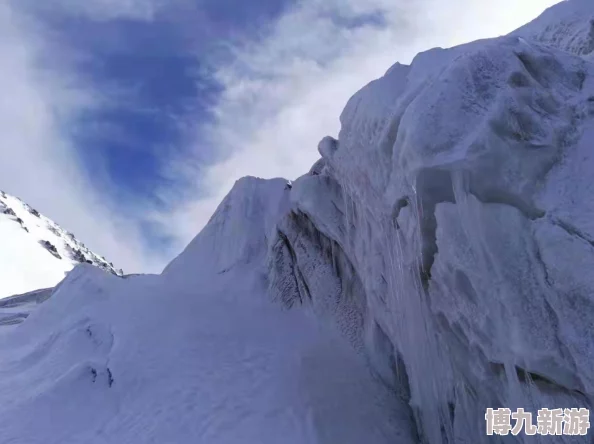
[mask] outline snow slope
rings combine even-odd
[[[539,43],[591,59],[591,55],[594,51],[594,17],[590,0],[569,0],[568,4],[562,5],[556,5],[550,8],[535,20],[516,31],[513,35],[523,36]]]
[[[104,258],[97,255],[87,248],[71,234],[17,198],[0,191],[0,298],[43,288],[55,286],[77,263],[88,262],[121,276],[121,270],[116,270]]]
[[[591,198],[594,185],[594,69],[588,44],[594,2],[567,0],[509,36],[420,53],[409,66],[398,64],[354,95],[343,110],[338,140],[326,136],[318,146],[322,158],[299,180],[241,178],[202,231],[160,276],[133,276],[122,279],[91,266],[80,265],[52,292],[22,296],[7,304],[15,310],[50,296],[20,325],[0,328],[0,443],[6,443],[368,443],[590,443],[591,436],[485,436],[485,408],[592,408],[594,390],[594,203]]]
[[[237,219],[215,217],[193,244],[223,243],[220,250],[190,247],[163,276],[137,276],[121,279],[88,265],[79,265],[42,306],[20,325],[0,335],[0,418],[0,442],[5,443],[247,443],[413,443],[413,429],[406,404],[373,378],[364,360],[328,325],[324,325],[306,311],[287,311],[267,299],[264,262],[266,243],[244,244],[245,238],[262,239],[267,215],[276,213],[271,206],[280,197],[288,198],[283,181],[241,180],[217,214],[230,210]],[[214,263],[226,265],[228,260],[235,265],[226,271],[199,273]],[[253,231],[235,230],[243,225]]]
[[[0,326],[7,327],[5,326],[17,325],[24,321],[29,316],[32,311],[36,309],[38,305],[46,301],[52,295],[55,290],[54,288],[36,290],[22,295],[17,295],[1,299],[0,302]]]

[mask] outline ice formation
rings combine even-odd
[[[285,310],[267,298],[264,258],[267,252],[266,227],[276,219],[275,203],[286,202],[285,180],[268,181],[249,178],[240,180],[205,229],[176,261],[161,275],[137,275],[122,279],[89,265],[80,265],[50,294],[21,295],[0,306],[0,442],[36,444],[171,443],[231,444],[239,442],[265,444],[342,443],[413,444],[416,440],[407,405],[371,375],[366,363],[330,325],[320,322],[306,310]],[[21,325],[2,325],[1,311],[13,307],[15,311],[49,296]]]
[[[532,23],[506,37],[476,42],[450,49],[435,49],[418,55],[410,66],[394,65],[384,77],[368,84],[349,101],[341,117],[342,128],[337,141],[327,136],[318,146],[322,158],[309,173],[292,183],[292,211],[282,219],[270,247],[271,291],[289,305],[308,300],[323,313],[331,312],[341,329],[361,345],[379,374],[404,384],[422,441],[430,443],[497,442],[498,438],[484,436],[484,411],[489,406],[532,410],[553,405],[590,407],[594,387],[594,273],[594,214],[591,200],[593,161],[594,69],[589,57],[594,49],[594,3],[574,0],[557,5]],[[586,437],[558,437],[555,442],[588,442]],[[507,436],[501,442],[536,438]]]
[[[9,301],[12,308],[49,297],[23,323],[0,331],[0,414],[6,426],[0,427],[0,442],[54,443],[152,442],[249,443],[453,443],[590,442],[590,436],[485,436],[485,408],[591,408],[594,391],[594,192],[594,64],[594,2],[570,0],[553,7],[536,20],[508,36],[419,54],[409,66],[398,64],[353,96],[342,113],[339,139],[325,137],[318,146],[321,158],[308,173],[294,181],[245,178],[239,180],[201,233],[159,276],[132,276],[123,280],[86,265],[79,266],[50,294],[35,294]]]

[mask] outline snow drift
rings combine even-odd
[[[240,179],[205,228],[162,275],[120,279],[88,266],[79,266],[24,323],[0,334],[0,413],[8,425],[0,430],[0,442],[350,443],[407,443],[588,442],[590,437],[485,437],[485,408],[591,408],[594,389],[594,205],[592,201],[594,161],[594,68],[592,64],[594,4],[584,0],[564,1],[509,36],[420,53],[409,67],[398,64],[353,96],[342,114],[339,138],[324,137],[318,148],[322,158],[303,176],[289,185],[285,180]]]

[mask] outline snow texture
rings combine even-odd
[[[247,178],[240,181],[193,244],[160,276],[130,276],[124,280],[89,265],[77,266],[51,295],[25,322],[0,334],[0,415],[4,421],[0,431],[0,442],[59,444],[80,443],[301,443],[416,443],[407,405],[373,376],[367,364],[330,325],[319,322],[308,310],[286,310],[267,299],[264,260],[267,251],[264,233],[278,197],[288,200],[284,181],[267,181]],[[220,242],[221,250],[206,248]]]
[[[19,199],[0,190],[0,299],[6,297],[42,288],[55,286],[78,263],[90,263],[120,276],[123,272],[116,269],[104,258],[91,251],[70,233]]]
[[[434,49],[417,56],[411,66],[395,65],[385,76],[367,85],[350,100],[341,117],[342,128],[338,139],[324,138],[318,147],[322,158],[309,173],[291,184],[292,211],[279,223],[277,237],[271,241],[271,291],[288,306],[310,301],[322,316],[330,312],[329,301],[335,302],[332,316],[347,335],[363,345],[370,362],[384,379],[405,387],[421,440],[431,443],[529,442],[534,437],[485,437],[484,414],[486,407],[522,407],[532,411],[546,406],[591,407],[594,388],[594,208],[592,204],[594,68],[590,60],[594,3],[574,0],[560,3],[531,24],[506,37],[476,42],[450,49]],[[590,437],[563,437],[554,442],[589,442]]]
[[[291,183],[283,179],[241,178],[202,231],[162,275],[120,278],[88,265],[79,265],[56,289],[12,298],[3,309],[30,313],[25,322],[13,326],[10,317],[0,329],[0,442],[47,443],[386,443],[463,444],[540,442],[590,443],[591,436],[485,436],[485,408],[592,408],[594,391],[594,188],[594,66],[591,58],[593,2],[569,0],[556,5],[534,21],[508,36],[419,54],[409,66],[398,64],[353,96],[342,113],[339,139],[325,137],[318,146],[321,158],[308,173]],[[28,306],[46,298],[33,312]]]

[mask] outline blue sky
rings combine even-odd
[[[164,205],[155,195],[155,190],[164,186],[176,187],[183,184],[165,179],[161,173],[162,164],[185,147],[188,127],[212,121],[211,108],[222,88],[209,72],[212,58],[228,56],[224,43],[243,34],[249,36],[256,30],[255,23],[265,24],[275,19],[289,3],[282,1],[262,1],[254,5],[230,0],[210,0],[203,2],[176,2],[157,10],[149,20],[142,16],[124,16],[98,20],[96,15],[72,11],[68,4],[62,8],[36,2],[19,6],[43,27],[43,33],[51,36],[48,54],[66,51],[70,56],[68,68],[85,87],[101,93],[108,104],[81,110],[68,123],[68,137],[75,149],[82,169],[93,184],[105,183],[114,195],[107,198],[119,213],[126,213],[128,199],[147,200],[155,205]],[[139,226],[152,247],[167,250],[172,240],[146,221]],[[205,143],[201,152],[204,162],[212,162],[216,153]],[[53,59],[43,60],[38,61],[52,70]]]
[[[317,158],[317,143],[324,135],[336,135],[339,128],[338,116],[349,97],[365,83],[383,74],[396,60],[407,64],[418,51],[506,33],[534,17],[555,0],[503,0],[496,5],[487,0],[258,0],[251,2],[231,0],[0,0],[0,53],[4,54],[0,77],[0,188],[23,198],[79,236],[84,242],[127,271],[159,271],[200,229],[236,179],[244,175],[296,177],[306,171]]]
[[[143,19],[119,18],[107,21],[98,21],[86,16],[69,16],[63,12],[39,11],[40,19],[47,23],[59,46],[85,56],[73,62],[71,69],[77,72],[79,79],[96,90],[117,91],[125,97],[111,106],[80,113],[72,128],[72,138],[79,151],[83,164],[92,180],[98,180],[96,164],[101,164],[110,181],[116,184],[119,192],[149,198],[160,179],[160,164],[172,151],[184,146],[184,132],[190,119],[195,122],[208,120],[212,104],[221,88],[209,74],[209,58],[215,53],[224,58],[225,49],[221,43],[239,33],[250,33],[254,22],[266,23],[278,16],[286,5],[281,2],[261,1],[252,6],[249,2],[209,0],[200,5],[180,2],[157,12],[155,17],[149,21]],[[205,157],[210,157],[205,146]]]

